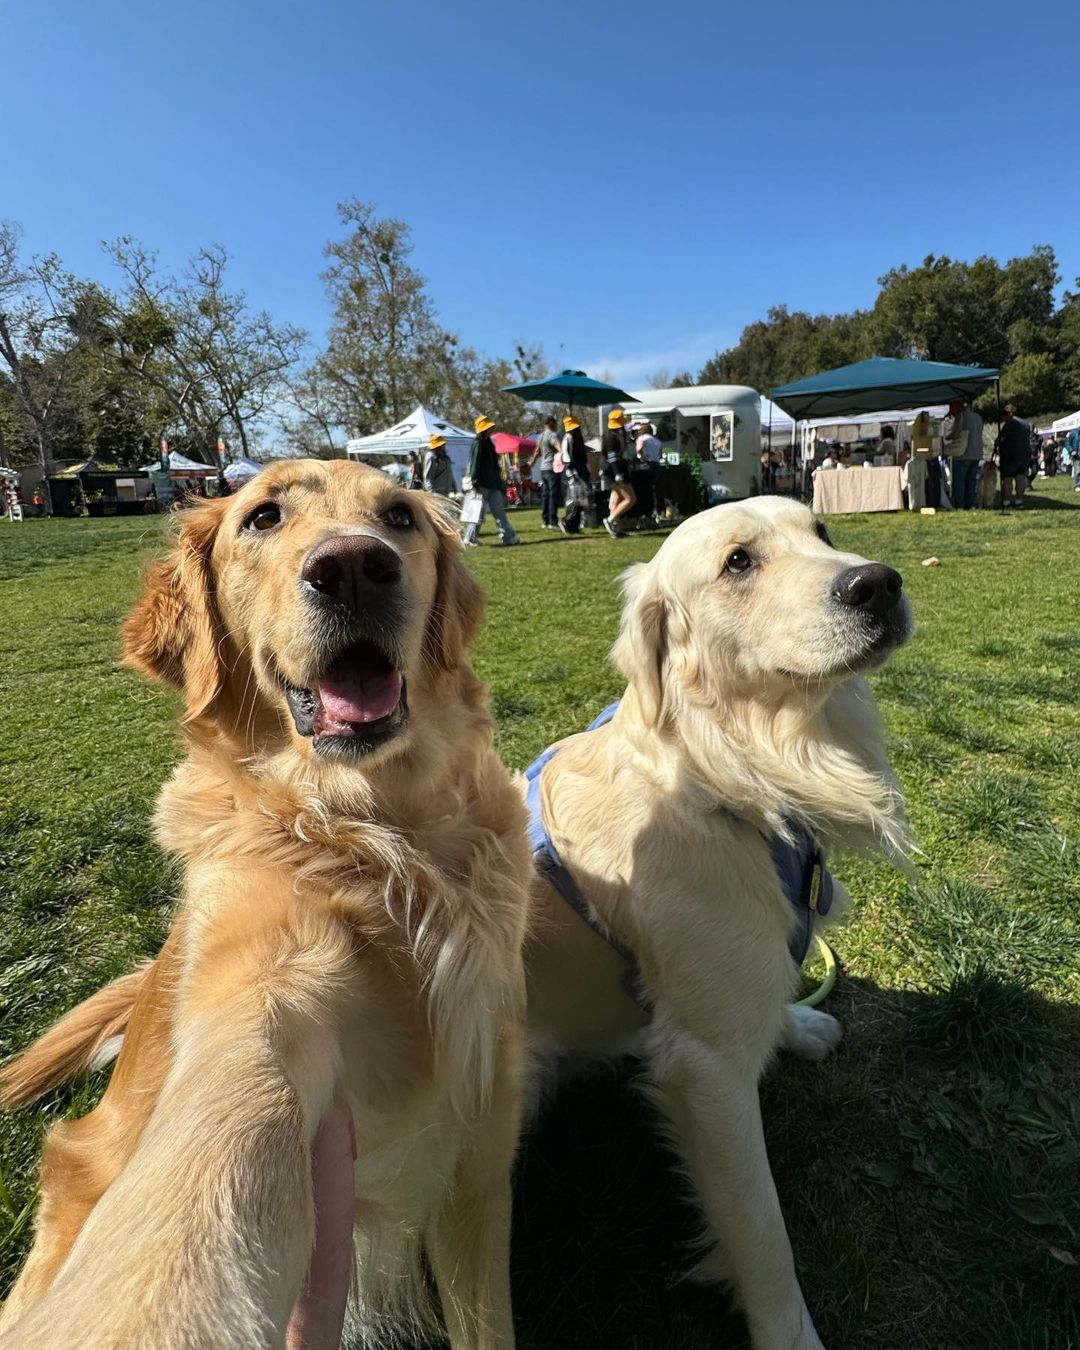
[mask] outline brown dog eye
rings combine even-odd
[[[750,569],[754,561],[744,549],[736,549],[730,554],[725,563],[724,570],[729,573],[738,574],[744,573]]]
[[[402,506],[394,506],[384,513],[384,519],[389,526],[400,528],[409,528],[415,523],[409,510]]]
[[[264,504],[253,511],[245,522],[245,528],[252,531],[263,531],[272,529],[281,523],[281,514],[279,508],[273,504]]]

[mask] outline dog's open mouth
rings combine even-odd
[[[317,752],[342,749],[366,753],[402,730],[407,720],[406,684],[402,674],[387,653],[371,641],[360,641],[346,648],[310,687],[299,687],[283,681],[287,700],[298,734],[311,737]]]

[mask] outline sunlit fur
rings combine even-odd
[[[6,1106],[18,1105],[89,1061],[103,1040],[125,1031],[122,1051],[102,1103],[84,1119],[54,1127],[45,1146],[34,1248],[2,1314],[2,1347],[277,1347],[305,1272],[313,1229],[309,1149],[319,1120],[337,1094],[347,1099],[357,1124],[355,1331],[374,1344],[396,1323],[431,1324],[423,1266],[430,1265],[453,1348],[511,1346],[508,1273],[509,1173],[517,1137],[527,856],[521,803],[492,747],[493,725],[464,650],[482,620],[481,594],[461,560],[458,535],[435,498],[400,490],[383,474],[354,465],[302,461],[268,468],[237,496],[183,513],[170,558],[152,567],[124,632],[129,664],[183,690],[186,757],[162,792],[155,819],[159,842],[185,862],[184,898],[169,941],[148,969],[98,994],[7,1068],[0,1083]],[[407,731],[366,757],[322,757],[293,726],[278,676],[305,685],[327,658],[326,633],[299,580],[304,557],[324,539],[360,529],[386,537],[403,555],[404,620],[387,639],[401,655],[411,711]],[[282,504],[283,526],[257,535],[243,526],[253,508],[269,499]],[[387,523],[389,508],[405,504],[415,518],[409,530]]]
[[[617,714],[605,728],[566,739],[543,773],[540,796],[553,842],[598,920],[635,952],[652,1015],[647,1017],[622,991],[622,960],[539,877],[533,885],[534,933],[527,956],[530,1028],[539,1055],[612,1055],[634,1045],[646,1060],[649,1088],[703,1211],[707,1249],[700,1273],[730,1279],[745,1310],[755,1350],[816,1350],[820,1343],[803,1300],[765,1150],[756,1081],[778,1044],[820,1058],[839,1040],[839,1027],[828,1014],[790,1006],[797,976],[786,945],[793,919],[771,861],[768,836],[799,818],[825,842],[876,848],[900,863],[909,846],[902,800],[888,763],[871,694],[855,671],[879,664],[911,633],[907,601],[894,613],[895,638],[868,649],[869,626],[831,596],[837,575],[864,560],[829,547],[807,508],[779,498],[767,498],[705,511],[674,530],[653,559],[627,574],[623,620],[613,657],[629,683]],[[733,574],[726,563],[739,548],[754,560],[750,569]],[[838,885],[835,918],[848,901]]]

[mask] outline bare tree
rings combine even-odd
[[[56,413],[73,378],[78,337],[75,319],[64,302],[70,298],[71,283],[54,255],[33,258],[24,265],[20,257],[21,230],[12,222],[0,222],[0,359],[8,373],[18,409],[26,426],[44,475],[48,474],[52,458],[52,434]]]
[[[322,275],[332,315],[326,350],[318,362],[319,374],[334,403],[334,419],[354,434],[364,434],[401,419],[418,403],[445,407],[461,383],[463,359],[473,355],[460,353],[457,337],[440,326],[422,276],[409,262],[412,249],[409,227],[401,220],[377,218],[375,205],[351,199],[338,205],[338,213],[347,232],[344,238],[328,243],[324,252],[330,263]]]
[[[106,247],[125,278],[124,290],[114,303],[109,326],[121,370],[151,386],[198,454],[211,463],[219,437],[236,436],[245,455],[251,452],[253,431],[261,420],[278,411],[287,389],[287,381],[306,340],[306,333],[290,325],[279,325],[264,311],[250,311],[243,292],[229,292],[224,281],[228,259],[224,250],[215,246],[199,250],[181,279],[160,275],[156,255],[126,236]]]
[[[333,388],[329,385],[318,360],[291,381],[286,397],[291,413],[286,413],[281,420],[282,428],[291,446],[307,455],[317,458],[341,458],[344,454],[344,439],[343,430],[338,420]]]

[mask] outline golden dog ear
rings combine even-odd
[[[425,500],[424,505],[437,536],[437,590],[425,639],[425,650],[429,660],[439,669],[450,670],[461,664],[467,648],[479,629],[484,616],[484,593],[464,563],[464,550],[455,523],[437,500]]]
[[[169,558],[148,568],[142,591],[123,627],[124,662],[145,674],[181,689],[187,698],[185,721],[202,716],[221,691],[225,673],[220,651],[221,631],[214,599],[209,557],[224,508],[224,502],[186,509],[175,548]]]
[[[661,720],[664,699],[663,670],[666,657],[666,605],[662,594],[650,575],[648,564],[636,564],[627,570],[622,577],[624,604],[620,633],[612,650],[612,659],[637,694],[644,722],[648,726],[654,726]]]

